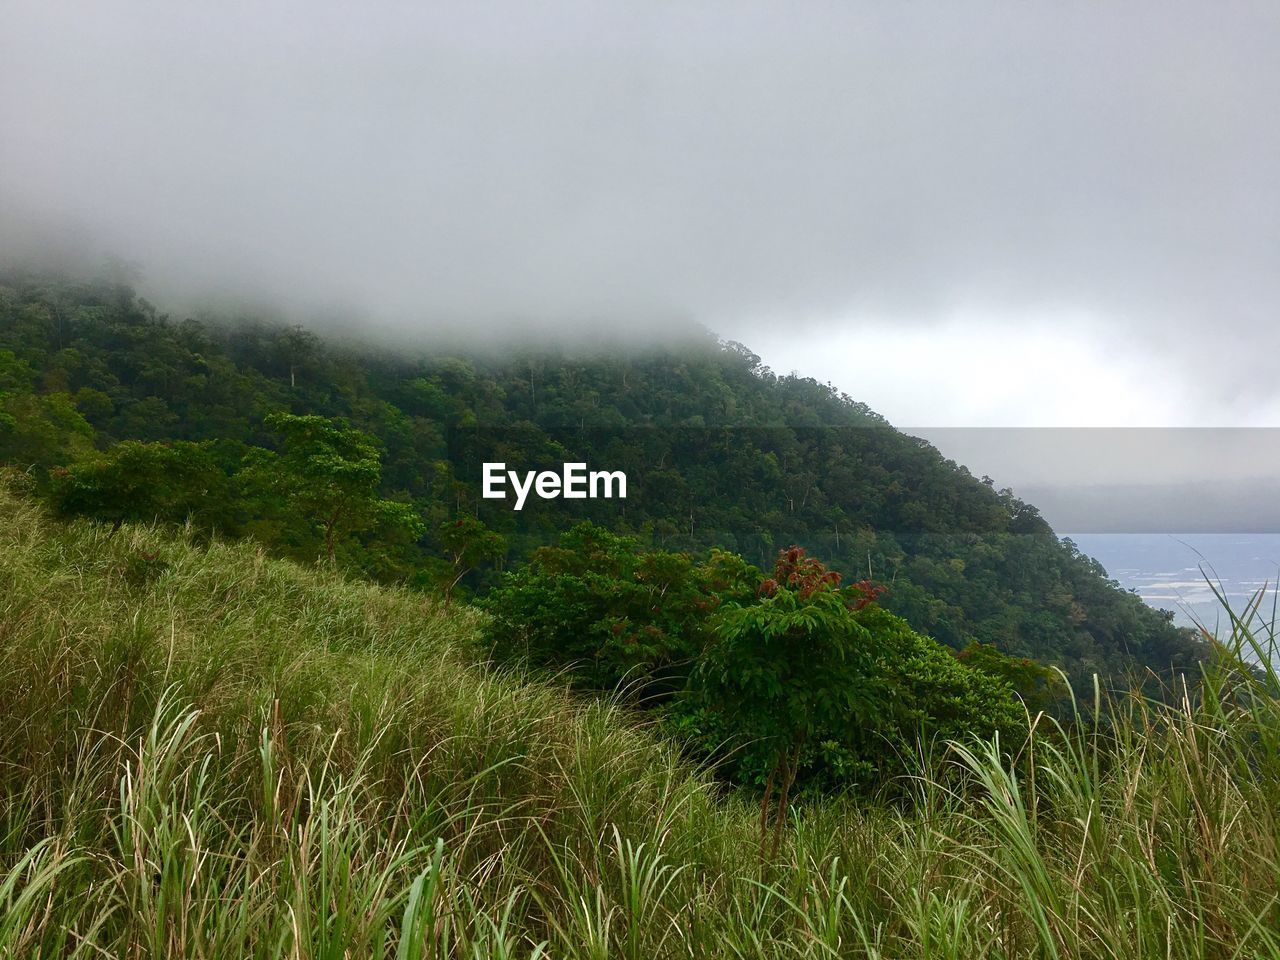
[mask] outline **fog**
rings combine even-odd
[[[1226,533],[1280,533],[1280,430],[1272,428],[907,428],[907,432],[928,441],[947,457],[965,465],[975,475],[992,477],[997,487],[1010,486],[1020,498],[1034,505],[1056,530],[1075,534]]]
[[[228,300],[264,303],[306,320],[417,334],[446,327],[495,340],[517,331],[610,331],[662,337],[675,325],[696,322],[754,344],[767,360],[832,379],[857,397],[869,356],[903,382],[914,366],[902,345],[947,329],[945,355],[965,362],[956,375],[937,379],[936,418],[967,392],[991,390],[1018,358],[990,361],[987,345],[1047,327],[1095,360],[1068,375],[1117,382],[1100,402],[1110,410],[1136,356],[1152,396],[1170,399],[1178,422],[1280,415],[1274,366],[1280,351],[1280,130],[1273,101],[1280,86],[1280,5],[1260,2],[992,3],[542,3],[534,4],[29,2],[7,3],[0,43],[0,242],[8,256],[60,249],[138,260],[149,296],[178,310]],[[991,393],[992,422],[1044,405],[1043,420],[1069,419],[1074,399],[1029,385],[1020,393]],[[895,415],[893,386],[878,385],[869,402]]]

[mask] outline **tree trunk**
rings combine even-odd
[[[459,583],[472,568],[468,567],[462,569],[449,583],[445,588],[444,601],[444,605],[447,609],[450,606],[452,593]],[[456,563],[454,569],[458,569]]]
[[[769,802],[772,795],[775,777],[778,770],[778,763],[770,772],[765,787],[764,794],[761,801],[760,814],[760,858],[763,863],[765,857],[766,841],[768,834],[768,824]]]
[[[775,818],[770,859],[777,860],[783,828],[785,824],[789,799],[789,793],[798,772],[798,760],[803,741],[796,742],[790,756],[784,759],[784,777]]]

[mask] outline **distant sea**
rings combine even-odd
[[[1104,534],[1069,535],[1082,552],[1100,560],[1110,577],[1126,589],[1134,590],[1150,606],[1174,611],[1176,623],[1192,627],[1198,621],[1212,632],[1227,620],[1205,577],[1211,578],[1226,595],[1237,612],[1262,588],[1267,590],[1261,611],[1270,621],[1277,579],[1280,574],[1280,534]]]

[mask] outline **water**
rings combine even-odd
[[[1150,606],[1174,611],[1176,623],[1187,626],[1202,624],[1213,633],[1227,619],[1205,576],[1220,586],[1238,613],[1260,589],[1266,589],[1266,597],[1260,612],[1270,621],[1277,580],[1280,575],[1280,534],[1107,534],[1071,535],[1080,550],[1100,561],[1110,576],[1125,588],[1136,591]]]

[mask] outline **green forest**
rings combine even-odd
[[[1259,617],[1262,593],[1221,638],[1194,635],[1124,590],[1011,492],[969,472],[827,385],[770,371],[747,348],[692,329],[684,342],[645,351],[391,349],[252,318],[172,319],[120,281],[9,273],[0,288],[0,957],[500,958],[1187,957],[1280,956],[1277,706],[1274,629]],[[532,501],[522,510],[479,497],[481,461],[535,469],[577,461],[628,473],[627,499]]]
[[[575,524],[588,519],[651,550],[700,554],[717,547],[768,571],[780,549],[797,544],[855,581],[869,579],[884,587],[879,603],[918,631],[958,651],[975,642],[1062,668],[1074,681],[1184,670],[1204,652],[1198,639],[1108,580],[1102,567],[1053,532],[1032,506],[895,429],[863,404],[811,379],[775,374],[746,348],[691,328],[684,342],[632,353],[538,349],[502,355],[384,347],[317,335],[301,327],[233,316],[203,321],[164,315],[120,279],[88,279],[13,271],[0,278],[0,459],[18,469],[63,512],[113,521],[163,519],[231,539],[249,537],[281,556],[309,562],[326,556],[357,576],[479,596]],[[531,469],[573,460],[626,472],[632,484],[628,500],[533,501],[522,511],[480,497],[480,461],[500,460]],[[350,471],[316,483],[317,451]]]
[[[55,518],[11,473],[0,490],[0,957],[13,958],[512,960],[693,960],[1014,958],[1210,960],[1280,957],[1280,678],[1239,669],[1240,659],[1274,655],[1276,637],[1244,609],[1189,689],[1168,685],[1157,698],[1085,687],[1079,694],[1100,708],[1058,720],[1012,700],[1009,686],[966,668],[876,604],[874,588],[841,584],[813,558],[788,550],[759,595],[740,580],[745,561],[733,555],[637,554],[631,543],[598,527],[579,527],[503,587],[509,595],[489,611],[421,589],[370,583],[327,562],[275,560],[263,545],[210,538],[195,527]],[[581,694],[578,681],[494,665],[492,644],[551,636],[587,645],[639,610],[655,573],[684,585],[647,633],[657,647],[700,623],[706,588],[725,601],[697,674],[673,684],[662,722],[647,721],[629,701]],[[893,751],[875,750],[891,779],[868,792],[835,789],[833,777],[864,783],[868,735],[890,736]],[[826,782],[790,791],[797,749],[822,735]],[[731,725],[748,735],[716,770],[689,754]],[[864,739],[839,744],[819,730],[844,717]],[[629,666],[628,653],[594,661],[599,684]],[[510,623],[554,624],[558,633],[512,633]],[[725,774],[747,781],[764,772],[760,789],[727,789]],[[973,653],[990,667],[992,646]]]

